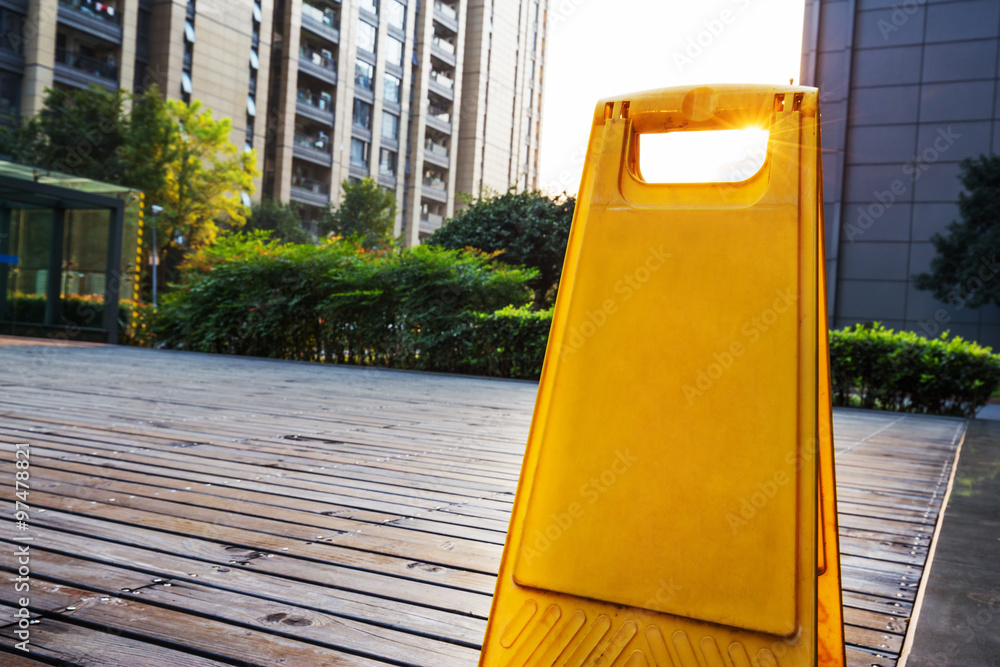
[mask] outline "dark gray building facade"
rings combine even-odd
[[[913,276],[928,269],[936,250],[929,239],[958,217],[959,163],[965,158],[1000,151],[1000,0],[934,2],[925,0],[806,0],[801,83],[819,88],[821,97],[825,215],[831,326],[839,327],[876,320],[894,328],[935,335],[945,329],[1000,350],[1000,307],[973,309],[962,304],[961,293],[954,303],[943,303],[915,287]],[[981,273],[985,282],[1000,280],[1000,267],[986,256]],[[974,283],[960,288],[963,293],[983,287]]]

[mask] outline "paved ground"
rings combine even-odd
[[[476,664],[536,393],[531,383],[100,346],[62,346],[0,337],[0,543],[0,568],[12,577],[19,566],[12,555],[20,537],[31,536],[31,657],[14,657],[14,615],[21,595],[11,586],[0,586],[0,665],[66,664],[135,667],[242,665],[412,665],[444,667]],[[955,419],[839,409],[835,421],[846,632],[851,667],[896,666],[964,421]],[[18,442],[30,446],[29,530],[16,530],[13,477]]]
[[[947,507],[918,621],[912,650],[906,663],[907,667],[963,667],[1000,665],[1000,422],[977,419],[971,422],[962,448],[953,490]]]

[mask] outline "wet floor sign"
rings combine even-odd
[[[817,90],[799,87],[717,86],[653,91],[600,102],[597,106],[532,426],[480,665],[719,667],[844,664],[823,273]],[[714,182],[653,182],[645,179],[641,150],[666,134],[748,129],[767,132],[758,164],[747,170],[737,163]]]

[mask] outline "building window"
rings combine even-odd
[[[368,91],[373,91],[374,66],[362,60],[358,59],[356,62],[355,87]]]
[[[0,49],[17,54],[23,54],[24,40],[23,36],[25,29],[25,18],[22,14],[16,13],[3,8],[0,12]]]
[[[390,113],[383,112],[382,116],[381,131],[381,135],[383,138],[398,142],[399,138],[399,127],[400,119],[398,115]]]
[[[18,112],[20,97],[21,77],[12,73],[0,72],[0,115],[9,116],[15,116]]]
[[[355,99],[353,109],[353,126],[369,130],[372,128],[372,105],[359,99]]]
[[[379,172],[382,174],[390,176],[395,176],[397,165],[397,153],[385,148],[380,149]]]
[[[351,138],[351,152],[350,156],[351,164],[357,166],[363,166],[367,167],[368,162],[369,144],[356,138]]]
[[[250,54],[250,65],[252,69],[257,70],[259,69],[259,56],[255,50],[251,49]]]
[[[185,21],[185,27],[184,32],[186,41],[190,43],[195,43],[195,34],[194,27],[191,21]]]
[[[360,5],[361,10],[366,12],[372,15],[377,16],[378,12],[378,0],[361,0]]]
[[[396,66],[402,66],[403,50],[403,43],[399,40],[390,36],[386,43],[387,51],[386,56],[386,60],[388,64]]]
[[[376,31],[375,27],[364,21],[359,19],[358,28],[357,44],[359,49],[366,51],[370,53],[375,53],[376,35]]]
[[[192,81],[190,75],[184,70],[181,74],[181,84],[182,92],[188,95],[192,93],[193,86],[192,85]]]
[[[389,0],[386,9],[386,16],[389,26],[401,30],[405,30],[406,6],[398,0]]]
[[[401,80],[397,77],[386,74],[384,78],[384,84],[383,97],[386,102],[395,103],[400,103],[401,99]]]

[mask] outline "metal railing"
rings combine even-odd
[[[317,66],[325,68],[336,72],[337,66],[336,61],[332,56],[332,54],[322,53],[301,44],[300,49],[300,57],[310,61]]]
[[[56,62],[91,75],[114,80],[118,79],[118,67],[112,56],[104,60],[84,55],[61,47],[56,47]]]
[[[325,184],[307,177],[301,177],[293,175],[291,182],[291,186],[316,194],[328,196],[330,192],[330,188],[329,183]]]
[[[457,21],[457,11],[453,6],[445,4],[439,0],[435,0],[434,5],[434,9],[449,19]]]
[[[323,136],[313,136],[300,133],[294,133],[294,144],[309,149],[326,153],[331,153],[331,149],[329,137]]]
[[[121,26],[121,20],[120,13],[116,7],[103,3],[95,2],[92,0],[59,0],[59,4],[85,15],[106,21],[117,26]]]

